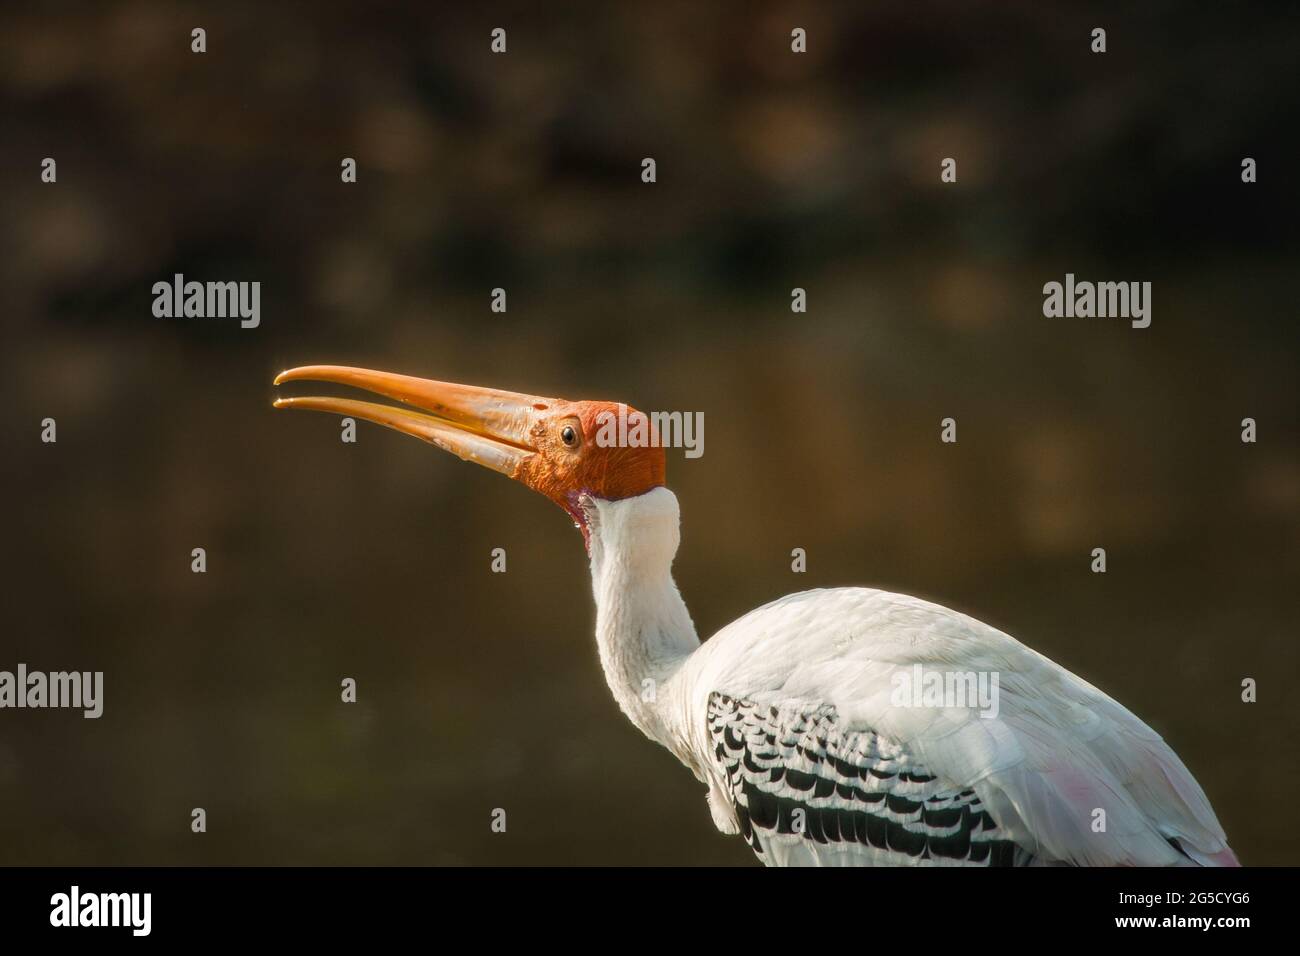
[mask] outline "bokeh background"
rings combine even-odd
[[[863,583],[927,596],[1000,626],[1108,691],[1163,733],[1202,782],[1245,863],[1300,863],[1300,836],[1277,811],[1297,790],[1297,580],[1300,570],[1294,151],[1284,140],[1300,107],[1295,13],[1252,6],[830,3],[674,4],[637,1],[592,8],[531,4],[12,4],[0,14],[5,593],[0,668],[104,670],[106,713],[0,711],[0,862],[14,864],[752,864],[744,843],[715,833],[697,781],[622,719],[601,681],[583,546],[563,514],[523,488],[373,425],[345,446],[333,417],[272,412],[272,376],[284,367],[321,361],[706,415],[705,456],[668,464],[684,513],[678,580],[704,636],[761,602],[804,587]],[[1088,279],[1153,281],[1153,324],[1042,317],[1042,285],[1069,272]],[[193,280],[260,280],[263,323],[153,318],[151,285],[179,271]],[[1091,27],[1107,27],[1109,53],[1089,53]],[[958,419],[958,444],[938,442],[942,417]],[[1258,159],[1259,183],[1240,183],[1241,157]],[[1242,678],[1260,680],[1259,703],[1240,703]],[[38,181],[43,157],[58,159],[58,185]],[[958,159],[958,184],[940,184],[939,161]],[[190,833],[190,808],[207,809],[209,833]],[[342,157],[358,159],[359,183],[340,183]],[[792,287],[808,289],[809,313],[790,313]],[[359,703],[339,702],[342,677],[357,678]],[[808,30],[808,54],[789,52],[792,27]],[[508,574],[489,573],[492,548],[508,550]],[[508,29],[508,54],[488,52],[495,26]],[[1258,419],[1258,444],[1238,440],[1244,416]],[[208,573],[190,573],[191,548],[207,548]],[[790,572],[791,548],[808,549],[808,573]],[[658,183],[639,181],[643,156],[658,160]],[[495,286],[508,289],[508,313],[488,311]],[[189,52],[194,26],[208,30],[208,53]],[[45,416],[57,418],[58,444],[38,439]],[[508,833],[489,832],[494,807],[508,810]],[[1096,546],[1109,553],[1108,574],[1088,570]]]

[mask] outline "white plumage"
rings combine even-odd
[[[785,596],[738,619],[701,645],[669,571],[679,541],[677,501],[666,487],[616,502],[586,497],[599,653],[613,695],[634,724],[671,751],[707,785],[714,821],[723,832],[746,832],[761,859],[772,864],[1014,863],[1104,865],[1234,864],[1222,830],[1200,786],[1168,745],[1137,717],[1093,686],[1009,636],[970,617],[916,598],[863,588],[816,590]],[[999,693],[997,716],[982,716],[978,707],[900,707],[894,698],[898,677],[918,666],[940,671],[996,673]],[[802,831],[789,819],[802,808]]]

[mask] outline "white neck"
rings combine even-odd
[[[678,502],[672,492],[662,486],[637,497],[614,501],[584,499],[583,506],[588,522],[592,581],[597,612],[596,634],[599,656],[609,686],[622,711],[646,735],[668,746],[672,730],[664,684],[700,644],[692,620],[672,578],[670,568],[680,540]]]

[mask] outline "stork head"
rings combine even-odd
[[[318,410],[365,419],[413,436],[522,482],[566,509],[587,537],[587,519],[581,504],[583,496],[611,500],[635,497],[664,484],[665,452],[655,441],[634,445],[605,440],[608,436],[634,434],[641,412],[611,402],[563,400],[417,378],[385,372],[338,366],[305,366],[286,371],[275,377],[275,385],[304,379],[358,387],[403,403],[408,407],[342,398],[322,397],[276,398],[274,407]],[[620,414],[630,427],[617,428]],[[649,421],[640,431],[649,434]]]

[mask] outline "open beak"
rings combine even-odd
[[[522,462],[535,452],[530,433],[537,417],[560,400],[356,368],[320,365],[295,368],[279,373],[273,384],[304,380],[328,382],[357,387],[412,406],[408,408],[351,399],[324,397],[276,398],[275,408],[300,408],[362,418],[424,440],[460,457],[514,478]]]

